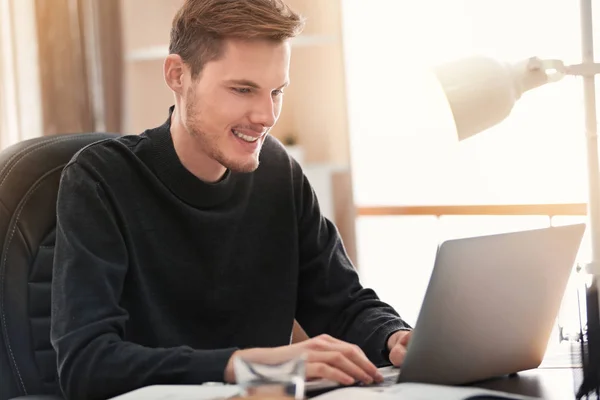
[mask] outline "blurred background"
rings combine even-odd
[[[586,221],[586,161],[582,83],[570,78],[527,94],[505,122],[464,142],[457,142],[449,110],[430,69],[446,61],[479,53],[509,62],[533,56],[561,59],[568,63],[580,63],[580,27],[578,3],[570,0],[288,0],[288,4],[308,18],[304,34],[293,41],[290,89],[286,90],[283,112],[272,134],[280,139],[303,166],[316,191],[324,214],[337,224],[349,254],[356,265],[365,285],[375,288],[381,298],[396,307],[410,324],[416,321],[439,243],[445,239]],[[2,149],[26,138],[65,133],[105,131],[134,135],[164,122],[173,97],[162,79],[162,62],[167,53],[171,19],[183,0],[0,0],[0,145]],[[589,239],[585,237],[549,348],[548,361],[563,350],[562,344],[576,339],[581,325],[577,289],[586,278],[577,272],[577,265],[590,259]]]

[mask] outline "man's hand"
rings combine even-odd
[[[350,385],[358,381],[368,384],[383,381],[383,377],[358,346],[336,339],[328,335],[321,335],[302,342],[286,346],[271,348],[257,348],[241,350],[234,352],[225,369],[225,381],[231,383],[236,382],[233,366],[233,358],[238,356],[250,361],[266,364],[275,364],[284,362],[304,354],[306,355],[306,379],[319,378],[328,379],[346,385]]]
[[[387,347],[389,351],[389,357],[390,361],[393,365],[397,367],[401,366],[403,362],[405,357],[408,344],[412,334],[412,331],[397,331],[390,336],[387,343]]]

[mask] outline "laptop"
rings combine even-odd
[[[585,230],[585,223],[564,226],[449,240],[442,243],[438,248],[434,266],[402,368],[385,367],[380,370],[386,379],[382,385],[410,382],[451,385],[463,385],[539,367],[542,361]],[[326,380],[306,381],[306,393],[312,396],[339,387],[337,383]]]

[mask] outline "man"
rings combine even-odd
[[[306,353],[308,378],[329,378],[344,384],[382,380],[375,365],[401,364],[411,328],[371,290],[363,288],[347,256],[335,226],[321,215],[316,197],[300,167],[268,133],[280,115],[284,90],[289,83],[290,39],[302,31],[303,19],[278,0],[187,0],[173,20],[169,55],[164,62],[164,80],[174,94],[175,102],[164,125],[142,133],[99,142],[80,151],[63,171],[58,201],[52,309],[51,340],[57,354],[60,386],[68,398],[106,398],[152,384],[198,384],[209,381],[236,382],[231,360],[236,356],[263,363],[277,363]],[[290,337],[295,317],[312,338],[290,346]]]

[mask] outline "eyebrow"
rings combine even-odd
[[[257,84],[257,83],[250,80],[245,79],[241,79],[237,80],[230,80],[226,81],[227,84],[231,84],[236,85],[245,86],[257,89],[260,89],[260,85]],[[276,89],[281,89],[289,85],[289,81],[286,81],[285,83],[278,88]]]

